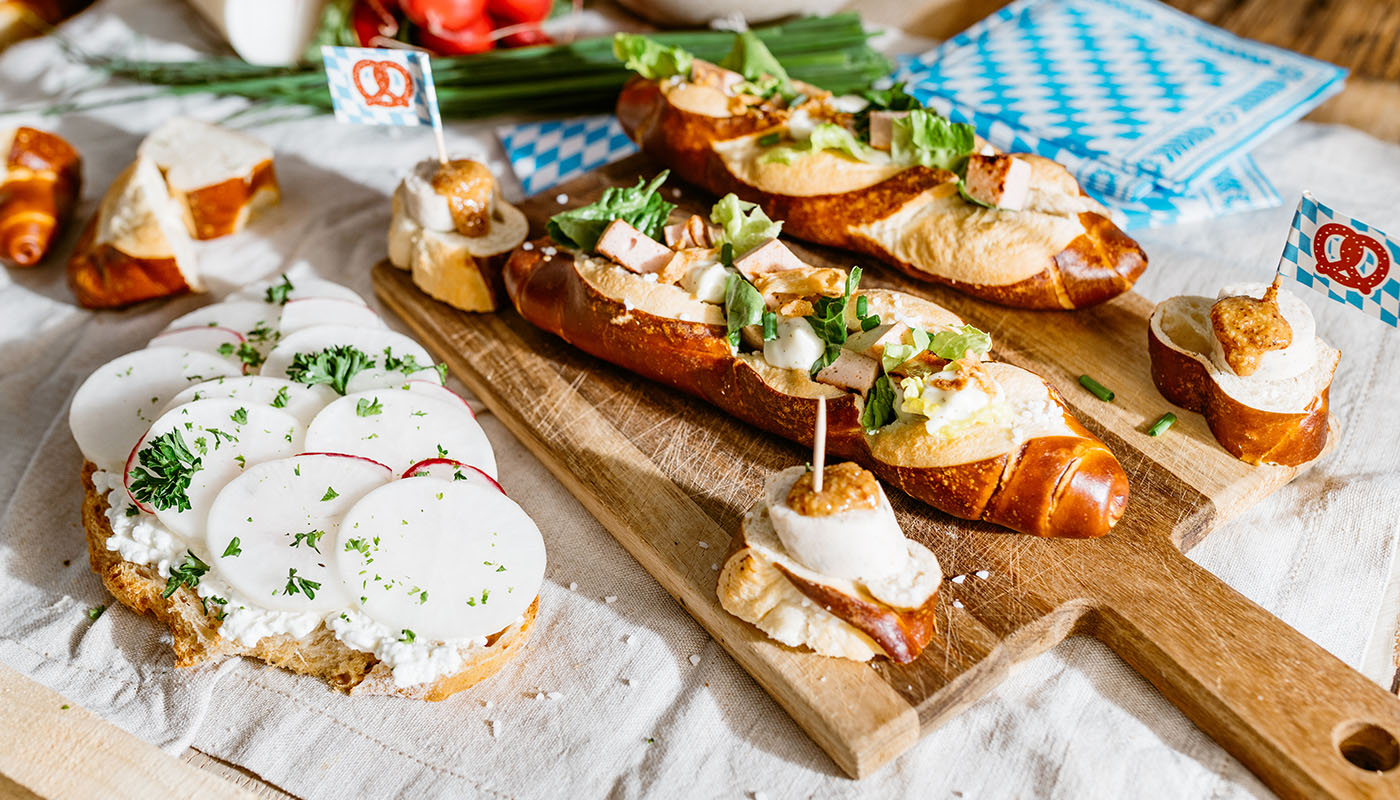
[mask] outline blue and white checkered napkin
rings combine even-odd
[[[903,61],[897,78],[910,83],[912,93],[960,121],[970,122],[992,143],[1004,149],[1034,152],[1067,164],[1092,194],[1136,202],[1154,194],[1187,195],[1215,182],[1222,169],[1279,128],[1293,121],[1342,88],[1346,70],[1311,58],[1235,36],[1152,0],[1018,0],[929,52]]]

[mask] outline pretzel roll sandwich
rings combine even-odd
[[[688,181],[719,195],[731,192],[762,207],[770,217],[785,220],[787,234],[871,255],[921,280],[939,282],[981,299],[1011,306],[1042,309],[1073,309],[1100,303],[1127,291],[1147,266],[1141,247],[1116,227],[1100,204],[1087,196],[1063,165],[1031,154],[1001,154],[976,137],[970,125],[950,123],[900,88],[841,97],[790,78],[754,34],[742,33],[733,52],[717,66],[634,35],[617,35],[614,50],[638,74],[622,91],[615,111],[623,127],[644,151]]]
[[[430,296],[462,310],[488,312],[496,309],[500,292],[500,269],[509,253],[526,239],[529,225],[521,212],[500,198],[497,180],[484,164],[464,158],[444,163],[431,159],[420,162],[401,182],[393,196],[393,213],[388,238],[389,263],[411,272],[416,285]]]
[[[813,469],[797,466],[769,476],[761,499],[746,514],[719,577],[718,592],[722,607],[786,645],[808,647],[819,654],[863,661],[882,655],[900,664],[915,660],[936,631],[936,595],[943,576],[937,557],[923,545],[905,537],[875,476],[853,462],[824,467],[822,487],[816,487]]]
[[[70,217],[81,186],[81,158],[73,147],[58,135],[27,127],[20,127],[8,132],[0,132],[0,149],[6,156],[0,176],[0,261],[15,267],[33,267],[42,260]]]
[[[802,262],[776,237],[781,227],[752,205],[727,195],[712,210],[711,223],[696,217],[666,225],[673,207],[657,194],[665,172],[648,184],[607,190],[597,203],[558,214],[549,222],[550,237],[526,243],[510,257],[504,272],[505,289],[522,317],[593,355],[711,402],[739,419],[797,442],[811,443],[817,398],[826,397],[830,409],[827,448],[915,497],[955,516],[983,520],[1040,536],[1091,537],[1106,534],[1123,512],[1128,492],[1126,476],[1110,451],[1071,416],[1055,390],[1033,372],[986,359],[991,338],[936,304],[900,292],[859,288],[860,271],[815,267]]]
[[[1198,296],[1178,296],[1156,306],[1149,322],[1149,351],[1154,382],[1167,400],[1203,415],[1217,441],[1231,454],[1247,463],[1295,466],[1311,461],[1324,451],[1329,437],[1329,388],[1341,354],[1315,334],[1315,321],[1309,308],[1301,299],[1280,287],[1278,278],[1271,284],[1241,284],[1223,287],[1216,299]]]

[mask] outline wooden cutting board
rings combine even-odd
[[[1152,304],[1134,293],[1077,313],[1012,311],[911,281],[886,268],[835,251],[799,247],[811,262],[867,266],[865,283],[923,293],[993,334],[996,357],[1036,370],[1059,388],[1081,421],[1112,448],[1130,476],[1132,497],[1124,518],[1106,538],[1092,541],[1044,540],[950,517],[901,495],[892,498],[905,532],[934,550],[948,578],[940,592],[939,634],[914,664],[861,664],[814,655],[777,644],[721,609],[715,594],[717,569],[743,512],[757,499],[765,475],[810,458],[800,447],[745,425],[703,403],[592,358],[528,324],[511,310],[485,316],[457,311],[418,292],[407,274],[382,263],[373,272],[377,293],[703,627],[735,658],[851,777],[867,776],[995,686],[1011,668],[1076,633],[1103,641],[1281,796],[1400,796],[1400,701],[1181,555],[1210,531],[1293,478],[1294,469],[1246,466],[1219,449],[1200,416],[1169,406],[1152,386],[1146,351],[1146,322]],[[568,207],[591,202],[607,186],[630,184],[657,169],[637,155],[522,203],[536,236],[565,194]],[[688,187],[667,188],[684,210],[707,210],[711,199]],[[1103,403],[1077,385],[1084,372],[1118,393],[1113,403]],[[1148,438],[1146,428],[1168,409],[1180,417],[1167,436]],[[569,531],[544,531],[547,540]]]

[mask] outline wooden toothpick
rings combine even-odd
[[[815,493],[821,493],[823,488],[824,459],[825,455],[825,441],[827,422],[826,401],[824,396],[818,398],[818,403],[814,433],[812,463],[814,471],[813,482],[813,489]]]

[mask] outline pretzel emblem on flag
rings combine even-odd
[[[391,61],[363,59],[356,62],[351,71],[353,85],[368,106],[392,107],[408,107],[413,94],[413,82],[411,74],[405,67]],[[368,91],[361,80],[364,69],[369,67],[373,82],[373,92]],[[404,85],[398,94],[393,91],[393,77],[391,72],[396,72],[401,78]]]
[[[1312,245],[1319,272],[1345,286],[1367,294],[1385,281],[1390,267],[1390,258],[1384,247],[1375,238],[1361,233],[1346,225],[1335,223],[1328,223],[1319,227],[1314,235]],[[1375,268],[1368,274],[1363,274],[1359,268],[1363,264],[1367,250],[1375,256]],[[1336,257],[1334,261],[1328,254],[1327,246],[1332,237],[1341,237]]]

